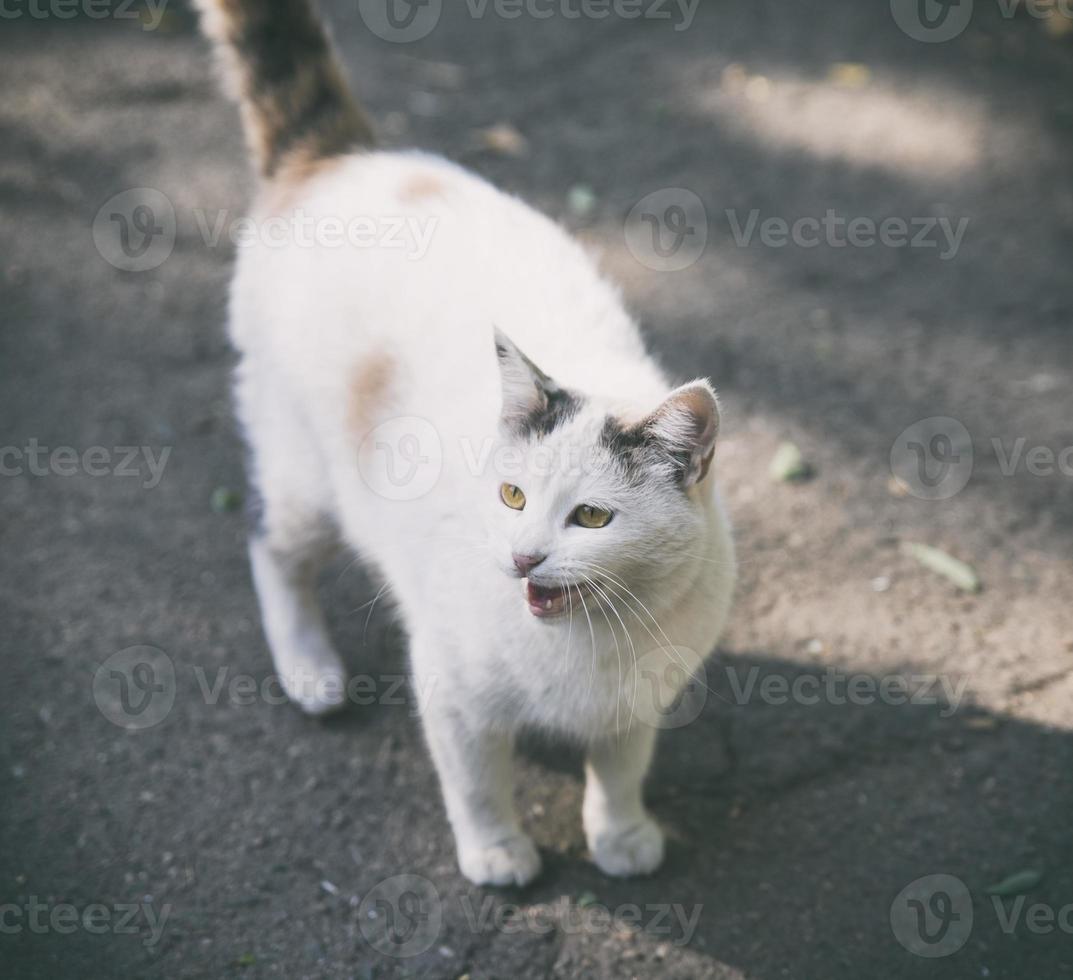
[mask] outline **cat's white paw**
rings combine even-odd
[[[329,656],[322,653],[315,665],[308,663],[279,675],[280,683],[287,697],[305,713],[313,717],[321,717],[340,710],[347,704],[347,672],[340,658],[332,651]]]
[[[647,874],[656,870],[664,859],[664,835],[655,821],[646,817],[642,822],[620,829],[606,829],[591,835],[589,839],[589,847],[596,865],[606,874],[621,877]]]
[[[541,871],[541,858],[532,840],[527,835],[519,835],[505,841],[489,846],[464,847],[459,849],[459,865],[463,874],[474,884],[501,886],[513,885],[522,886],[533,880]]]

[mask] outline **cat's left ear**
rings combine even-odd
[[[560,387],[522,352],[506,334],[496,328],[494,332],[495,346],[500,372],[502,392],[502,406],[501,421],[510,430],[519,434],[550,428],[556,411],[569,397]]]
[[[680,480],[686,488],[702,481],[707,474],[713,459],[720,422],[720,416],[717,397],[710,383],[702,378],[674,390],[644,423],[646,433],[658,441],[661,446],[680,467]]]

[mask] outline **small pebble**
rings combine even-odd
[[[567,208],[575,217],[587,217],[595,208],[597,200],[596,195],[592,188],[587,185],[579,184],[570,188],[567,194]]]
[[[210,499],[210,504],[213,511],[217,513],[226,513],[235,511],[242,505],[242,497],[238,492],[223,486],[214,489]]]
[[[802,453],[798,446],[791,442],[783,442],[776,451],[769,466],[769,475],[772,480],[778,482],[798,482],[806,480],[813,475],[813,469],[810,464],[805,461]]]

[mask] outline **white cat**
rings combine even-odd
[[[652,712],[637,711],[639,696],[672,699],[687,680],[681,647],[707,655],[725,626],[734,582],[733,544],[710,470],[719,422],[716,395],[703,379],[673,389],[643,346],[637,327],[586,254],[554,223],[450,162],[419,152],[375,152],[366,119],[350,98],[321,27],[305,0],[200,0],[205,29],[217,44],[243,110],[246,132],[261,173],[251,244],[240,249],[231,302],[231,336],[241,356],[235,396],[251,449],[251,481],[263,505],[249,548],[264,626],[278,672],[291,698],[312,715],[329,711],[344,701],[345,669],[329,638],[313,591],[317,571],[335,543],[343,542],[383,573],[405,625],[418,689],[432,692],[421,711],[464,873],[473,883],[523,884],[539,873],[540,856],[512,809],[511,755],[520,728],[546,729],[584,742],[587,752],[583,823],[595,863],[612,876],[652,872],[663,859],[663,835],[641,803],[656,732]]]

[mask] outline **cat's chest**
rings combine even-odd
[[[644,676],[647,661],[652,659],[647,646],[642,654],[634,654],[641,645],[641,636],[626,636],[620,630],[614,640],[606,631],[589,630],[588,625],[574,623],[574,630],[558,624],[546,635],[511,649],[508,644],[489,651],[485,674],[485,705],[494,705],[501,723],[509,727],[532,727],[564,733],[583,739],[597,738],[628,726],[637,692],[653,682]],[[677,679],[666,672],[661,661],[655,673],[673,684]],[[674,697],[669,690],[663,696]]]

